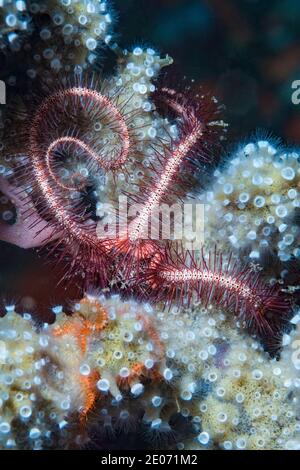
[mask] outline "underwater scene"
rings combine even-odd
[[[145,463],[181,463],[173,458],[193,452],[195,460],[202,450],[219,451],[300,450],[300,3],[294,0],[31,0],[0,0],[0,451],[51,450],[109,451],[110,460],[120,451],[145,451],[174,457]],[[107,463],[132,465],[117,458]]]

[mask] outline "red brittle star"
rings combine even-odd
[[[53,328],[53,336],[62,338],[66,337],[76,341],[78,346],[81,360],[83,360],[91,350],[90,343],[97,341],[98,347],[102,340],[109,338],[109,332],[106,338],[102,334],[109,324],[109,317],[108,313],[102,304],[97,298],[91,297],[86,297],[80,301],[80,309],[72,317],[66,318]],[[131,365],[126,376],[121,376],[120,373],[116,373],[115,379],[117,386],[126,391],[144,377],[153,380],[162,380],[162,376],[159,371],[159,363],[164,357],[164,348],[158,332],[147,316],[143,314],[137,314],[136,320],[141,322],[143,333],[153,344],[155,360],[151,368],[147,368],[142,361],[137,361]],[[101,378],[102,370],[95,369],[90,371],[88,375],[79,374],[79,381],[81,385],[84,398],[84,404],[81,410],[81,420],[85,419],[87,415],[93,407],[100,393],[96,386],[97,381]],[[106,363],[109,369],[110,364]],[[108,343],[105,347],[109,347]]]
[[[71,204],[67,192],[84,187],[84,179],[73,178],[70,183],[62,183],[57,173],[56,159],[65,151],[70,149],[83,155],[92,169],[116,172],[125,165],[129,155],[134,156],[134,133],[123,114],[124,108],[107,96],[86,87],[72,87],[60,91],[47,98],[35,113],[29,135],[29,154],[33,193],[37,195],[37,204],[39,212],[44,215],[50,226],[55,225],[68,252],[70,276],[75,274],[78,264],[87,286],[106,287],[109,279],[108,271],[114,264],[123,274],[126,281],[135,278],[135,292],[139,295],[138,284],[146,278],[152,286],[157,285],[157,298],[163,296],[169,299],[195,296],[205,301],[209,299],[227,306],[233,312],[246,317],[246,321],[257,331],[273,330],[266,314],[269,310],[284,313],[289,309],[288,302],[282,301],[277,288],[271,289],[263,283],[249,269],[236,271],[208,269],[203,256],[202,265],[191,267],[182,263],[179,256],[173,263],[164,259],[165,244],[160,241],[143,238],[148,228],[149,220],[159,205],[169,201],[174,193],[178,199],[187,192],[188,184],[185,175],[193,164],[211,164],[210,146],[224,122],[216,119],[218,109],[212,99],[208,102],[203,96],[191,100],[169,88],[162,88],[157,94],[157,100],[177,117],[178,138],[170,142],[158,156],[158,166],[155,170],[151,181],[140,188],[142,208],[125,233],[121,232],[116,239],[100,240],[97,236],[95,222],[90,219],[89,214],[84,207]],[[96,116],[112,129],[117,139],[110,156],[107,148],[100,148],[96,141],[84,141],[85,136],[70,131],[58,137],[60,116],[66,114],[70,106],[74,113],[87,112],[93,120]]]
[[[276,286],[271,287],[265,284],[258,273],[253,272],[250,266],[243,266],[236,261],[232,261],[230,255],[225,262],[221,253],[216,251],[205,256],[203,249],[199,260],[190,253],[180,254],[173,251],[168,247],[163,254],[158,254],[152,258],[149,268],[144,275],[152,291],[148,294],[157,302],[162,301],[170,304],[175,301],[177,305],[185,304],[189,305],[192,299],[201,301],[204,306],[211,304],[222,307],[244,321],[249,330],[262,336],[269,335],[273,336],[280,330],[287,319],[287,315],[291,307],[290,302]]]

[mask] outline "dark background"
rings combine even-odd
[[[118,13],[118,25],[116,29],[120,33],[119,40],[124,47],[133,44],[151,44],[163,53],[172,55],[176,65],[176,70],[212,90],[226,106],[226,116],[231,128],[230,141],[246,138],[258,129],[263,129],[292,145],[300,145],[300,106],[293,105],[291,101],[291,85],[294,79],[300,79],[300,0],[114,0],[115,9]]]
[[[240,141],[249,138],[258,130],[263,135],[280,137],[284,143],[295,147],[300,146],[300,105],[291,104],[292,81],[300,78],[300,0],[113,0],[118,21],[115,29],[118,33],[117,40],[123,48],[139,44],[153,46],[163,54],[171,54],[176,64],[167,70],[178,80],[178,76],[186,77],[211,90],[226,107],[224,118],[230,125],[227,143],[224,147],[224,152]],[[0,243],[0,297],[5,303],[20,302],[24,309],[48,310],[50,306],[72,300],[76,294],[76,289],[65,291],[61,288],[55,287],[58,280],[56,273],[32,251],[25,251],[4,243]]]

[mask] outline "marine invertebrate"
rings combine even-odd
[[[300,368],[300,343],[299,326],[300,318],[298,309],[297,308],[295,314],[291,321],[293,327],[289,333],[284,333],[282,340],[282,344],[283,348],[281,356],[281,361],[284,366],[284,368],[290,372],[290,378],[291,382],[295,388],[296,392],[298,411],[300,408],[300,376],[299,372]]]
[[[90,276],[93,280],[98,279],[99,285],[104,285],[106,280],[106,266],[105,262],[107,255],[103,242],[96,235],[96,221],[92,220],[89,209],[80,201],[80,192],[89,185],[89,179],[96,170],[114,171],[122,167],[135,148],[134,143],[134,134],[129,127],[131,118],[122,116],[122,103],[117,95],[113,99],[87,87],[70,87],[57,92],[46,98],[34,114],[31,126],[29,130],[28,149],[29,159],[22,177],[30,187],[32,193],[38,201],[37,210],[50,226],[55,228],[67,242],[66,248],[73,260],[71,268],[73,273],[79,269],[83,272],[88,283]],[[103,150],[103,140],[84,138],[85,129],[83,121],[92,119],[106,127],[101,139],[105,139],[105,134],[113,133],[114,142],[110,145],[106,145]],[[69,126],[64,131],[61,125],[69,112],[74,113],[77,119],[81,121],[81,128],[75,122],[73,132],[69,131]],[[68,169],[69,164],[68,159],[70,154],[75,154],[78,163],[79,169],[73,168]],[[56,134],[58,125],[62,134],[56,138]],[[61,176],[65,170],[67,177]],[[84,167],[80,169],[83,160]]]
[[[86,354],[87,343],[89,335],[100,333],[106,326],[108,322],[108,314],[101,304],[97,303],[95,300],[86,298],[82,300],[79,307],[80,309],[81,315],[76,316],[71,319],[65,318],[63,324],[60,320],[59,325],[55,326],[53,334],[58,337],[70,335],[75,337],[82,354]],[[92,310],[93,316],[92,320],[83,316],[82,312],[87,312],[88,315]]]
[[[32,219],[34,213],[46,221],[46,228],[64,236],[64,244],[69,257],[73,259],[72,269],[85,277],[86,284],[98,282],[100,286],[104,286],[106,282],[105,268],[107,263],[102,262],[109,255],[108,244],[104,245],[96,231],[97,219],[101,210],[101,202],[97,204],[97,214],[93,214],[86,195],[90,187],[105,202],[114,202],[119,188],[116,184],[116,179],[126,187],[130,183],[131,191],[136,192],[135,184],[139,183],[140,175],[147,172],[150,161],[156,156],[151,140],[155,137],[156,131],[152,124],[156,125],[157,117],[152,115],[152,106],[147,97],[155,89],[151,82],[162,66],[170,63],[170,59],[162,60],[150,47],[144,52],[137,47],[128,59],[128,66],[116,81],[113,77],[105,83],[85,82],[81,79],[75,80],[75,85],[64,86],[42,98],[42,102],[38,107],[26,106],[22,113],[33,123],[30,128],[24,127],[24,118],[15,113],[15,119],[22,121],[23,144],[27,150],[28,158],[24,160],[22,168],[14,172],[16,177],[11,184],[20,185],[20,180],[26,186],[28,203],[34,201],[35,206],[28,216]],[[14,148],[9,131],[2,149],[4,154]],[[45,238],[40,244],[45,244],[53,239],[45,232]],[[143,159],[143,172],[134,168]],[[79,254],[80,248],[84,245],[84,258]],[[134,60],[141,62],[141,66],[134,65]],[[37,240],[33,240],[31,246],[37,245]],[[58,258],[62,259],[66,253],[61,253]],[[53,250],[58,248],[59,240]],[[57,134],[58,124],[61,130]],[[138,81],[131,83],[133,78]]]
[[[120,241],[116,242],[117,251],[125,252],[125,259],[121,260],[126,263],[125,274],[127,278],[135,262],[139,266],[140,262],[150,258],[160,250],[153,238],[163,239],[160,232],[153,237],[153,233],[149,236],[149,228],[150,222],[154,225],[153,218],[159,218],[161,204],[167,203],[170,205],[174,199],[178,201],[181,195],[185,195],[191,183],[186,176],[194,165],[202,165],[208,163],[212,165],[211,157],[213,144],[217,144],[223,132],[226,128],[226,124],[221,120],[217,120],[220,110],[218,106],[213,106],[215,100],[210,97],[197,95],[191,99],[172,89],[164,88],[156,90],[156,101],[162,101],[165,106],[175,112],[178,118],[177,125],[178,137],[168,146],[164,146],[163,153],[158,151],[158,157],[161,162],[161,168],[157,165],[154,174],[149,182],[145,184],[141,197],[134,196],[133,200],[141,205],[139,213],[131,223],[125,236],[121,234]],[[169,191],[172,184],[172,193]]]
[[[264,252],[275,253],[279,260],[286,261],[298,254],[297,250],[299,234],[298,218],[299,196],[298,186],[299,180],[299,163],[297,151],[290,151],[275,143],[265,140],[258,140],[237,148],[223,168],[216,170],[214,181],[199,198],[206,206],[206,217],[205,228],[208,240],[213,239],[218,245],[244,255],[249,259],[262,264]]]
[[[299,444],[297,437],[299,426],[297,422],[297,410],[290,396],[289,382],[283,381],[284,370],[280,364],[265,364],[259,360],[259,356],[251,351],[251,347],[237,348],[231,345],[230,352],[224,360],[221,369],[216,370],[216,378],[214,392],[199,405],[199,414],[203,428],[198,438],[199,445],[209,445],[210,439],[217,440],[218,445],[226,449],[247,449],[256,450],[264,448],[276,449],[281,448],[291,449],[296,448]],[[244,361],[249,361],[246,367],[243,367]],[[296,397],[294,391],[292,396]]]
[[[288,319],[288,313],[291,307],[290,301],[276,286],[271,286],[262,281],[260,273],[253,271],[250,266],[243,266],[238,262],[233,260],[231,256],[226,258],[216,251],[205,254],[203,250],[198,259],[190,253],[181,254],[169,248],[161,255],[156,255],[150,263],[150,267],[145,274],[145,279],[151,290],[146,293],[157,301],[179,305],[189,304],[193,300],[200,300],[206,306],[210,303],[220,306],[237,316],[251,332],[255,332],[266,340],[282,330],[283,325]]]
[[[21,1],[13,2],[5,0],[1,2],[0,11],[0,51],[5,53],[7,49],[14,51],[19,51],[25,36],[30,33],[31,29],[30,24],[30,17],[28,14],[27,6],[25,1]]]
[[[101,97],[98,86],[75,86],[62,90],[42,99],[42,104],[32,112],[25,107],[25,115],[34,120],[31,129],[27,130],[28,138],[25,144],[29,158],[28,163],[29,171],[25,170],[24,179],[36,201],[39,214],[64,237],[64,245],[68,244],[67,255],[71,262],[71,269],[84,277],[87,285],[94,282],[104,286],[106,281],[105,260],[109,248],[112,256],[122,255],[118,265],[125,265],[125,277],[129,277],[135,268],[158,248],[153,241],[140,240],[149,219],[159,203],[164,202],[171,179],[178,178],[177,187],[183,193],[187,186],[187,178],[178,177],[183,173],[182,163],[190,165],[192,157],[196,160],[206,161],[210,144],[218,140],[220,134],[214,130],[226,127],[223,122],[217,120],[218,108],[214,100],[198,95],[192,100],[165,88],[155,96],[158,101],[163,99],[169,108],[182,114],[175,127],[161,118],[155,109],[154,102],[150,98],[156,87],[152,83],[162,66],[172,63],[171,58],[161,59],[153,49],[136,47],[132,52],[115,47],[119,55],[118,76],[110,78],[105,88],[106,98]],[[132,220],[130,231],[125,234],[121,225],[119,240],[103,245],[95,235],[95,223],[90,216],[89,208],[78,202],[76,191],[85,190],[87,185],[92,185],[98,196],[110,202],[117,193],[114,173],[113,180],[106,173],[104,185],[89,177],[96,169],[99,175],[102,170],[117,170],[119,180],[131,171],[129,188],[123,187],[121,192],[129,194],[132,204],[138,198],[143,204],[147,193],[148,200],[142,212]],[[41,32],[41,39],[52,39],[56,35],[71,47],[77,43],[72,34],[80,36],[80,41],[91,44],[92,39],[85,36],[93,31],[94,17],[88,15],[95,12],[95,22],[100,19],[99,28],[93,32],[108,43],[112,36],[105,36],[107,25],[110,21],[106,2],[89,2],[87,6],[87,17],[80,11],[79,28],[68,24],[62,27],[59,18],[64,19],[60,11],[66,9],[72,20],[77,20],[77,13],[86,6],[78,2],[69,2],[58,7],[52,19],[57,26],[53,34],[50,26]],[[55,135],[59,114],[62,119],[70,112],[74,115],[74,122],[59,135]],[[30,4],[30,9],[34,18],[52,11],[51,5]],[[57,163],[57,157],[62,160],[75,149],[76,156],[72,171]],[[59,57],[54,57],[56,46],[47,52],[45,59],[51,60],[51,68],[58,69]],[[107,160],[110,151],[124,144],[124,149],[110,166]],[[90,126],[82,124],[84,106],[90,111]],[[9,135],[5,140],[4,153],[10,152],[11,140]],[[49,82],[48,66],[43,66],[43,59],[39,66]],[[101,104],[101,109],[93,116],[95,103]],[[141,184],[142,174],[151,180],[145,184]],[[83,242],[84,260],[78,255]],[[77,161],[82,157],[87,157],[87,165]],[[65,197],[73,199],[75,203],[62,201]],[[32,67],[32,78],[38,74]],[[111,133],[104,131],[107,123]],[[101,214],[101,200],[97,214]],[[109,111],[107,116],[104,111],[105,105]],[[77,133],[85,134],[83,138],[79,138]],[[63,192],[71,191],[71,197]],[[65,257],[63,252],[58,259]],[[131,159],[135,152],[135,161]],[[155,191],[151,190],[154,183]]]
[[[0,10],[2,14],[4,23],[1,28],[1,47],[5,49],[9,48],[18,58],[18,53],[22,54],[27,76],[31,79],[45,75],[49,77],[53,74],[61,72],[81,72],[98,57],[95,53],[97,47],[109,44],[112,39],[112,12],[109,5],[106,1],[92,0],[85,2],[75,0],[65,1],[54,0],[38,2],[31,0],[30,1],[4,2]]]
[[[5,318],[1,318],[0,337],[0,449],[13,449],[17,448],[30,449],[52,448],[63,443],[67,423],[65,416],[70,406],[72,387],[68,388],[74,382],[70,376],[71,382],[63,381],[62,376],[57,370],[57,366],[47,353],[48,341],[46,330],[40,334],[34,324],[31,317],[28,313],[22,317],[14,312],[14,306],[7,306]],[[56,370],[57,374],[50,380],[44,381],[45,370],[52,370]],[[66,433],[68,445],[71,444],[72,438]]]
[[[57,316],[55,324],[35,326],[27,313],[22,319],[8,305],[6,317],[0,319],[0,447],[30,448],[113,447],[115,439],[138,435],[144,447],[219,449],[283,449],[299,447],[299,380],[296,367],[286,366],[291,350],[285,349],[281,359],[277,349],[282,333],[285,344],[296,334],[288,322],[291,303],[278,284],[266,283],[252,265],[245,265],[232,259],[260,259],[260,248],[278,243],[278,256],[282,262],[296,254],[298,191],[290,182],[297,184],[298,158],[296,153],[279,151],[264,141],[247,145],[228,166],[215,171],[214,198],[209,191],[200,193],[197,201],[209,203],[208,246],[217,244],[227,254],[232,243],[233,257],[204,251],[193,256],[179,252],[173,242],[165,243],[161,226],[154,240],[146,237],[151,219],[160,222],[159,205],[191,201],[190,189],[201,189],[207,173],[220,158],[211,152],[222,138],[226,125],[220,118],[216,99],[190,90],[178,91],[154,81],[162,68],[173,61],[169,56],[162,58],[154,49],[138,47],[126,51],[111,42],[111,16],[105,1],[64,1],[28,2],[34,40],[25,37],[21,52],[27,51],[23,68],[28,76],[19,82],[26,91],[12,112],[6,111],[0,145],[3,193],[16,204],[16,224],[2,226],[2,238],[24,247],[47,246],[49,253],[68,267],[64,276],[74,284],[77,276],[83,281],[85,293],[101,290],[101,295],[86,295],[74,305],[73,315],[66,315],[61,307],[53,309]],[[89,73],[97,61],[97,51],[105,42],[117,53],[117,72],[103,81]],[[118,230],[114,237],[106,237],[103,227],[111,221],[106,204],[114,205],[119,194],[129,196],[129,227],[123,225],[122,216],[117,212]],[[250,242],[239,242],[255,210],[254,225],[274,224],[274,232],[263,229],[259,236],[247,235]],[[43,92],[37,104],[32,103],[31,80],[43,78]],[[75,78],[62,77],[58,88],[53,85],[60,71],[75,73]],[[245,327],[263,341],[259,344],[245,333]],[[49,24],[40,28],[38,23],[42,14]],[[249,219],[241,217],[239,210],[249,210]],[[232,205],[237,219],[230,217],[227,209]],[[283,199],[274,198],[274,188],[283,194]],[[223,222],[237,221],[234,227],[224,227]],[[263,349],[274,349],[272,359]],[[249,200],[241,192],[252,192]],[[240,169],[245,182],[239,182]],[[289,237],[280,239],[285,230]],[[136,212],[135,202],[142,204]],[[27,231],[18,234],[18,227]]]
[[[65,87],[44,98],[39,106],[30,113],[31,126],[26,130],[24,142],[25,152],[28,156],[21,169],[15,172],[16,177],[26,184],[30,193],[28,198],[35,203],[34,211],[48,223],[49,229],[58,236],[52,250],[56,251],[63,244],[63,250],[59,255],[59,259],[67,258],[69,267],[63,278],[70,278],[70,271],[84,278],[84,284],[105,287],[109,276],[107,272],[108,259],[117,256],[117,270],[121,267],[127,281],[144,260],[149,258],[160,248],[158,243],[147,237],[148,222],[162,202],[170,202],[169,185],[177,180],[173,198],[178,200],[180,193],[184,194],[190,185],[187,174],[193,164],[207,161],[213,142],[217,142],[226,125],[217,119],[219,109],[214,99],[197,95],[195,101],[186,99],[181,93],[178,97],[172,93],[171,105],[167,92],[163,91],[168,106],[182,111],[176,128],[177,138],[159,139],[157,143],[147,142],[157,135],[153,128],[149,128],[147,137],[141,130],[147,125],[143,118],[145,102],[137,105],[135,96],[129,95],[130,86],[110,80],[102,88],[102,93],[97,90],[98,86],[84,85]],[[143,184],[137,182],[138,187],[131,186],[127,193],[130,197],[129,212],[134,210],[133,203],[139,201],[143,206],[139,214],[134,216],[124,233],[121,219],[115,239],[105,240],[105,234],[100,237],[95,216],[83,196],[89,186],[98,188],[98,175],[112,173],[112,181],[109,177],[106,184],[107,197],[112,184],[121,173],[132,183],[125,174],[136,167],[144,174],[148,172],[148,181]],[[137,90],[143,95],[148,92],[143,76]],[[154,62],[154,51],[147,50],[145,64]],[[141,68],[129,63],[133,76],[141,74]],[[142,50],[136,48],[133,54],[139,59],[144,56]],[[144,159],[149,156],[155,165],[151,166]],[[140,143],[145,140],[148,148],[141,148]],[[157,59],[156,70],[164,63]],[[147,66],[146,72],[152,78],[155,72],[150,73]],[[46,231],[43,245],[48,243]],[[72,126],[67,118],[72,115]],[[151,104],[146,113],[152,111]],[[156,119],[154,112],[150,119]],[[149,91],[154,91],[149,85]]]
[[[34,324],[30,315],[26,314],[22,317],[16,314],[13,306],[8,306],[6,316],[0,320],[0,389],[1,395],[0,448],[36,448],[75,447],[83,445],[88,438],[87,431],[96,419],[93,413],[96,406],[106,423],[108,429],[110,414],[101,412],[105,401],[111,410],[113,429],[126,428],[126,421],[132,430],[131,417],[126,410],[128,406],[128,396],[137,397],[144,391],[143,383],[159,383],[165,369],[159,370],[163,363],[162,347],[154,325],[150,323],[149,312],[144,307],[133,302],[126,302],[119,309],[120,299],[115,297],[107,301],[93,297],[87,297],[75,306],[75,313],[71,318],[61,314],[53,326],[45,324],[38,328]],[[87,419],[92,419],[87,428]]]
[[[122,301],[118,295],[109,298],[89,296],[74,306],[74,313],[71,317],[57,312],[57,321],[52,325],[45,325],[37,332],[27,314],[24,319],[14,313],[14,307],[8,307],[8,314],[0,320],[1,341],[0,356],[0,372],[3,402],[2,424],[14,417],[10,430],[2,432],[3,437],[1,447],[32,448],[60,446],[60,448],[92,445],[96,435],[96,445],[110,447],[117,436],[125,436],[133,432],[146,439],[148,446],[168,448],[178,447],[267,449],[272,448],[296,448],[299,443],[297,384],[292,381],[293,373],[284,366],[285,361],[270,360],[259,344],[246,336],[236,323],[236,318],[227,316],[225,309],[195,302],[187,308],[174,306],[168,311],[131,300]],[[23,395],[19,407],[31,408],[31,418],[15,416],[13,404]]]
[[[79,303],[75,305],[75,314],[70,317],[59,317],[51,332],[55,338],[62,338],[63,342],[68,338],[77,343],[83,360],[87,360],[91,371],[96,371],[101,379],[97,384],[98,391],[109,392],[116,398],[121,399],[123,391],[142,388],[142,385],[138,386],[140,379],[148,377],[156,378],[156,365],[163,357],[163,351],[155,326],[151,324],[150,314],[146,312],[144,307],[129,301],[118,307],[117,302],[121,300],[117,296],[110,299],[90,297],[85,298]]]
[[[187,445],[179,440],[177,444],[179,448],[204,449],[246,449],[297,448],[299,444],[299,435],[297,389],[292,383],[291,379],[293,375],[285,366],[283,361],[270,360],[257,342],[246,336],[240,328],[236,328],[236,319],[227,316],[226,309],[209,304],[206,308],[200,301],[194,303],[188,308],[180,308],[174,305],[170,311],[159,312],[158,316],[161,322],[160,329],[167,348],[167,364],[173,373],[180,413],[191,420],[193,424],[195,437],[190,436],[186,440]]]

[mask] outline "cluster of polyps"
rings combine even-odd
[[[220,252],[216,251],[205,254],[203,250],[198,260],[191,253],[187,253],[183,256],[168,247],[163,254],[159,254],[153,258],[145,275],[145,279],[150,287],[147,294],[157,302],[174,303],[178,305],[190,304],[192,299],[198,299],[205,306],[211,303],[221,306],[241,320],[250,331],[259,334],[269,346],[288,321],[288,313],[291,308],[290,301],[275,287],[268,286],[261,280],[261,276],[249,266],[244,266],[230,258],[224,258]]]
[[[265,254],[272,253],[275,262],[286,262],[299,255],[299,235],[298,212],[300,203],[299,196],[299,153],[296,149],[292,151],[271,140],[258,140],[239,147],[230,156],[223,169],[216,169],[211,183],[205,192],[198,197],[206,205],[206,231],[223,247],[225,243],[235,252],[244,252],[248,259],[263,264]]]

